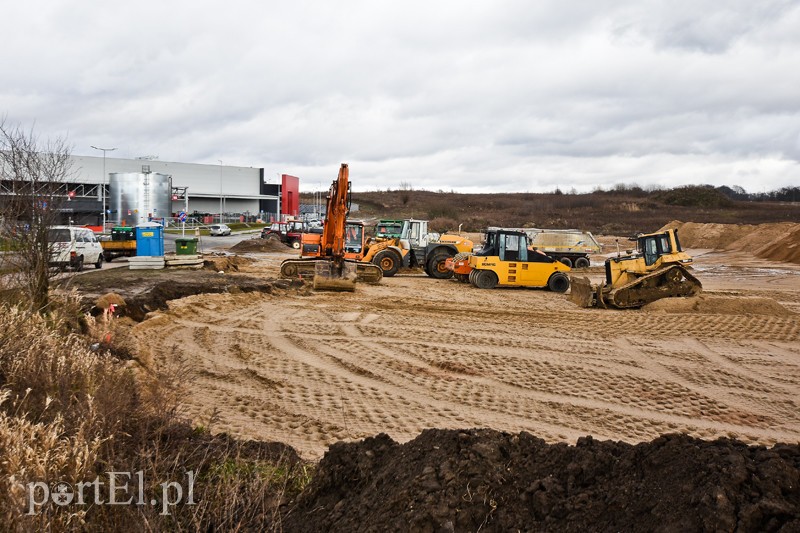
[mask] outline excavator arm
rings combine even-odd
[[[340,168],[337,179],[333,182],[329,190],[325,220],[321,243],[322,255],[331,258],[335,264],[339,265],[344,261],[345,247],[345,236],[346,222],[350,206],[350,193],[349,170],[348,165],[343,163]]]

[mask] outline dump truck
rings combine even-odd
[[[105,261],[110,262],[117,257],[132,257],[136,256],[136,233],[134,227],[124,226],[112,227],[111,235],[101,237],[100,242],[103,252],[103,257]]]
[[[702,283],[689,271],[693,259],[681,248],[677,229],[670,229],[661,233],[641,234],[631,239],[637,243],[637,248],[624,255],[608,258],[605,263],[605,283],[593,286],[587,277],[571,278],[571,292],[568,300],[582,307],[621,308],[637,308],[662,298],[694,296],[702,291]]]
[[[404,220],[380,220],[375,227],[375,239],[393,239],[400,238],[403,228]]]
[[[590,266],[589,255],[601,253],[602,245],[595,239],[592,233],[576,229],[552,229],[530,228],[489,228],[490,230],[501,229],[524,232],[528,237],[530,245],[534,248],[559,261],[569,267],[580,268],[586,268]]]

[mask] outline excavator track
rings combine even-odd
[[[617,288],[601,287],[596,292],[596,306],[601,307],[630,308],[637,308],[657,300],[670,297],[685,297],[697,295],[702,291],[702,283],[681,265],[672,265],[641,277],[632,282]]]
[[[317,258],[300,258],[298,259],[287,259],[282,262],[280,271],[282,278],[295,279],[306,279],[310,280],[314,278],[316,270],[316,264],[321,261],[327,262],[330,260]],[[379,283],[383,277],[383,273],[379,266],[366,262],[346,260],[347,263],[355,264],[356,268],[357,282],[373,283]]]

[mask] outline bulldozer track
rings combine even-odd
[[[663,298],[693,296],[700,293],[702,286],[701,282],[680,265],[670,265],[670,266],[640,277],[633,281],[617,288],[613,288],[609,290],[605,287],[597,292],[598,306],[605,307],[609,305],[619,308],[636,308]],[[666,283],[659,283],[662,279]]]

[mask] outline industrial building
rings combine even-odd
[[[72,155],[72,173],[64,190],[68,200],[63,205],[64,218],[75,224],[98,225],[102,223],[104,206],[106,210],[106,222],[113,223],[123,220],[141,207],[143,217],[172,220],[183,210],[190,217],[218,220],[222,212],[226,221],[240,218],[270,220],[285,216],[297,216],[299,212],[299,178],[290,175],[266,173],[263,168],[169,162],[149,158],[131,159]],[[111,191],[113,181],[119,187],[136,186],[137,181],[147,185],[144,190],[128,195],[132,197],[150,194],[149,183],[158,184],[158,191],[152,190],[153,194],[163,195],[165,184],[169,192],[166,203],[153,202],[153,206],[112,201],[111,192],[118,198],[127,193],[119,190]]]

